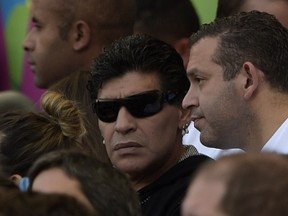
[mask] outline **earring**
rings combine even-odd
[[[182,129],[182,136],[184,136],[184,135],[189,133],[188,126],[189,128],[189,124],[188,123],[184,125]]]
[[[103,145],[105,145],[105,140],[103,138],[103,142],[102,140]]]

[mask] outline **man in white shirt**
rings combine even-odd
[[[190,81],[190,88],[183,101],[183,107],[192,109],[191,118],[195,126],[200,132],[200,140],[205,146],[224,149],[239,148],[245,151],[257,151],[266,150],[281,153],[288,153],[286,141],[288,136],[287,122],[288,110],[288,30],[273,16],[266,13],[253,11],[254,12],[246,12],[218,20],[205,26],[197,33],[191,36],[191,44],[190,57],[187,70],[187,74]]]

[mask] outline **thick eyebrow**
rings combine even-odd
[[[187,70],[187,76],[194,76],[201,73],[201,71],[200,70],[196,68],[192,68],[192,69]]]

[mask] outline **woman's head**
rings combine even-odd
[[[33,216],[68,216],[100,216],[95,209],[95,211],[88,208],[74,198],[66,195],[60,194],[47,194],[32,192],[34,193],[22,193],[18,191],[6,191],[4,195],[0,195],[0,215],[3,216],[11,216],[9,215],[18,216],[26,215]]]
[[[101,162],[91,155],[87,155],[72,151],[59,151],[55,152],[52,152],[40,158],[31,168],[29,172],[30,186],[29,190],[47,193],[61,193],[76,197],[80,201],[90,207],[94,208],[101,214],[109,216],[115,215],[122,216],[136,216],[140,214],[140,207],[136,192],[132,188],[126,176],[119,171],[115,169],[110,165]]]
[[[77,148],[83,150],[81,142],[82,136],[86,133],[86,129],[84,125],[83,114],[78,109],[75,103],[67,99],[62,94],[48,92],[43,97],[43,106],[44,112],[34,113],[36,112],[23,112],[19,111],[15,112],[10,112],[3,114],[0,118],[0,131],[1,135],[0,144],[0,167],[5,176],[10,176],[17,174],[24,177],[30,167],[37,158],[44,154],[55,150]]]
[[[88,78],[89,80],[90,75],[88,71],[77,71],[63,79],[59,81],[55,84],[49,88],[48,92],[53,95],[58,93],[64,95],[68,99],[74,102],[82,112],[85,116],[84,122],[87,132],[82,138],[82,142],[85,147],[87,151],[94,155],[101,161],[106,163],[110,163],[109,159],[106,152],[105,147],[103,144],[103,139],[100,132],[98,125],[98,117],[94,114],[91,106],[92,102],[89,92],[87,88]]]

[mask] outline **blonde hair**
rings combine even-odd
[[[48,91],[43,94],[42,100],[42,106],[43,110],[47,113],[51,121],[59,126],[62,132],[63,136],[74,138],[79,138],[86,134],[85,121],[84,114],[80,110],[75,102],[67,98],[62,93],[52,91]]]
[[[86,134],[85,121],[85,117],[78,107],[76,103],[68,99],[62,94],[57,92],[47,91],[43,96],[42,101],[42,105],[44,112],[21,112],[23,111],[7,112],[0,117],[0,130],[2,134],[0,142],[0,167],[4,175],[9,176],[15,174],[25,176],[28,170],[35,160],[46,153],[65,149],[80,149],[89,155],[90,151],[82,142],[82,137]]]
[[[90,75],[89,71],[76,71],[71,74],[63,79],[59,81],[49,88],[49,92],[56,92],[72,102],[76,106],[81,110],[81,115],[84,115],[83,119],[87,132],[81,139],[82,145],[89,153],[94,155],[101,161],[106,163],[110,163],[106,150],[105,145],[103,145],[103,141],[98,124],[98,120],[97,115],[93,112],[91,104],[93,102],[89,94],[87,87],[87,85]]]

